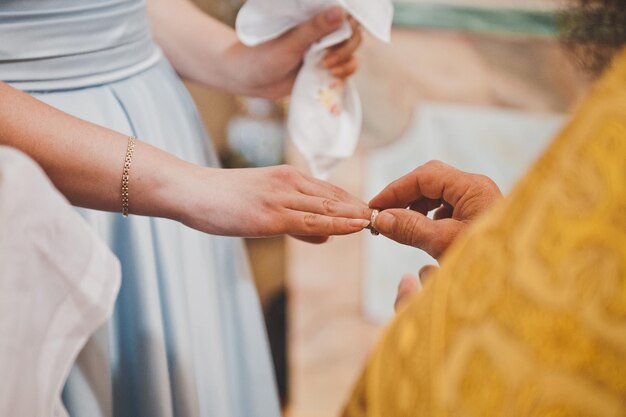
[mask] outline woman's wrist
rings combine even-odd
[[[135,146],[129,184],[129,206],[131,215],[141,215],[178,220],[185,216],[185,200],[189,193],[185,190],[197,171],[202,168],[171,155],[159,149],[138,140]]]
[[[265,96],[261,80],[262,78],[262,62],[264,58],[255,51],[255,47],[250,47],[245,45],[238,40],[235,40],[228,49],[223,52],[222,57],[222,61],[224,70],[222,84],[225,90],[235,94],[250,96]]]
[[[176,193],[177,198],[168,200],[166,204],[168,218],[175,220],[187,226],[205,233],[220,235],[233,235],[242,236],[231,223],[238,221],[235,213],[240,207],[230,207],[231,200],[235,200],[238,193],[236,180],[233,184],[234,171],[217,168],[211,168],[185,163],[172,173],[163,194]]]

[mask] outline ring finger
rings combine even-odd
[[[322,197],[355,205],[367,207],[366,203],[339,187],[338,187],[327,182],[306,176],[304,181],[300,184],[298,188],[300,192],[306,195],[314,197]]]
[[[293,200],[286,204],[286,208],[303,212],[325,215],[325,216],[369,220],[373,211],[362,203],[357,205],[334,200],[329,198],[313,197],[307,195],[303,195]]]
[[[303,212],[298,210],[287,210],[285,217],[285,225],[289,230],[288,234],[303,236],[321,236],[344,235],[355,233],[361,231],[369,224],[368,220],[353,218],[347,218],[328,216],[321,214]]]

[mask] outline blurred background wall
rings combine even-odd
[[[509,190],[567,119],[569,113],[587,86],[584,78],[572,64],[558,39],[558,11],[564,4],[551,0],[405,0],[397,2],[392,44],[388,45],[367,37],[359,55],[361,69],[356,77],[365,110],[363,137],[357,154],[340,165],[330,180],[367,201],[388,182],[430,159],[440,159],[466,170],[491,175],[504,191]],[[292,417],[336,416],[384,323],[392,316],[395,288],[402,272],[415,272],[431,259],[420,252],[365,234],[332,239],[327,245],[314,246],[283,238],[248,241],[248,245],[266,317],[286,414]],[[284,160],[306,170],[302,160],[285,139],[283,126],[285,104],[252,101],[188,84],[214,141],[228,166],[254,166]],[[237,0],[194,0],[201,8],[231,25],[241,2]]]

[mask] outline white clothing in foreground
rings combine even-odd
[[[11,148],[0,146],[0,416],[26,416],[41,417],[66,415],[61,400],[61,391],[74,360],[87,339],[105,320],[111,313],[120,284],[120,266],[113,254],[91,231],[83,219],[54,187],[44,173],[31,159]]]

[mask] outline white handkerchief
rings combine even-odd
[[[322,65],[325,49],[342,42],[353,34],[350,25],[346,22],[341,28],[312,45],[305,55],[303,65],[296,79],[291,98],[288,122],[289,134],[300,152],[307,158],[313,175],[319,178],[327,178],[336,164],[354,153],[361,130],[362,114],[359,95],[351,79],[345,82],[332,76]],[[340,6],[355,18],[364,28],[383,41],[389,41],[393,12],[392,0],[247,0],[238,15],[236,25],[238,36],[245,45],[254,46],[275,38],[308,19],[332,6]]]

